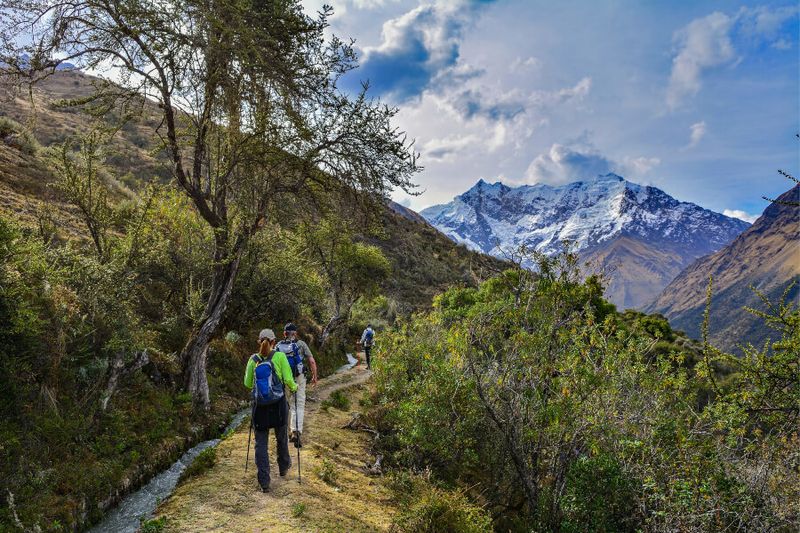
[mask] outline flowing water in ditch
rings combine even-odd
[[[135,533],[139,528],[141,520],[150,519],[157,505],[171,494],[175,488],[182,472],[192,463],[199,453],[208,448],[215,447],[221,440],[217,438],[202,442],[191,448],[166,470],[153,477],[146,485],[122,499],[118,505],[107,513],[101,522],[88,532],[93,533]],[[236,430],[251,411],[247,408],[237,413],[227,427],[225,432]],[[346,356],[348,362],[335,372],[340,372],[351,368],[359,361],[349,352]]]

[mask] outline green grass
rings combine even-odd
[[[194,461],[187,467],[181,475],[180,481],[199,475],[211,468],[216,464],[216,448],[213,447],[209,447],[198,454]]]
[[[167,520],[166,516],[154,519],[148,520],[143,520],[141,524],[139,529],[139,533],[159,533],[163,531],[166,525]]]
[[[345,393],[341,390],[337,390],[331,394],[331,396],[322,403],[322,407],[325,409],[332,407],[341,410],[346,410],[350,409],[351,404],[350,400]]]
[[[294,518],[298,518],[304,515],[304,514],[306,510],[306,504],[301,502],[293,505],[292,510],[292,515]]]
[[[447,490],[433,485],[423,478],[401,470],[392,473],[387,479],[387,486],[393,495],[393,499],[400,505],[401,510],[395,518],[391,530],[400,533],[436,533],[442,531],[457,533],[487,533],[493,531],[490,514],[482,507],[471,502],[462,490]]]

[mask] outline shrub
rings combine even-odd
[[[341,390],[335,390],[331,395],[331,396],[322,403],[322,408],[327,408],[331,407],[342,410],[347,410],[350,408],[351,404],[349,397]]]
[[[306,510],[306,504],[301,502],[294,504],[292,508],[292,517],[297,518],[302,517]]]
[[[227,342],[232,344],[236,344],[242,340],[242,336],[235,331],[229,331],[225,336],[226,343]]]
[[[139,530],[139,533],[161,533],[164,529],[166,527],[167,519],[166,517],[159,517],[159,518],[148,520],[142,520]]]
[[[413,493],[408,493],[410,497],[405,500],[407,504],[396,517],[390,531],[401,533],[438,533],[442,532],[455,533],[480,533],[493,531],[491,517],[482,507],[472,504],[462,491],[451,491],[431,486],[418,478],[410,484],[415,487]],[[408,484],[408,479],[396,478],[399,483],[398,487]]]
[[[337,480],[338,474],[338,470],[334,462],[328,459],[323,459],[320,465],[315,468],[315,474],[324,482],[329,485],[334,487],[338,486]]]
[[[783,327],[782,341],[742,359],[707,350],[703,361],[691,342],[685,350],[669,339],[678,340],[663,317],[616,312],[601,301],[602,287],[578,277],[574,257],[543,259],[536,273],[520,270],[506,272],[474,289],[452,289],[439,297],[432,312],[418,316],[383,336],[384,356],[375,363],[375,401],[381,438],[378,443],[388,465],[430,470],[437,478],[457,486],[475,486],[497,513],[497,528],[580,531],[592,528],[596,531],[704,531],[722,529],[766,530],[778,524],[787,530],[797,530],[797,501],[798,488],[796,440],[797,371],[800,313],[787,306],[773,306],[782,313],[770,324]],[[397,524],[424,531],[437,512],[436,500],[419,510],[420,503],[409,501],[414,510],[402,515]],[[722,365],[741,370],[720,382]]]
[[[0,139],[7,145],[17,149],[26,154],[32,155],[39,151],[41,147],[31,133],[23,126],[17,122],[7,117],[0,117]]]
[[[594,531],[599,532],[620,532],[637,531],[641,526],[636,516],[636,495],[633,482],[614,458],[604,454],[596,457],[581,457],[570,467],[565,492],[561,499],[561,505],[564,516],[561,529],[566,532]]]

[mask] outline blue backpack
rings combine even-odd
[[[268,359],[262,359],[259,354],[253,354],[252,359],[256,364],[254,372],[254,377],[253,396],[255,404],[259,406],[270,405],[279,401],[284,395],[284,386],[277,375],[271,360],[272,353]]]
[[[304,372],[303,357],[299,350],[297,343],[293,341],[281,340],[276,347],[276,350],[283,352],[286,356],[292,371],[293,377],[297,377]]]
[[[365,332],[365,346],[372,346],[373,342],[374,335],[374,331],[370,328],[368,328]]]

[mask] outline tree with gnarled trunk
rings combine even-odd
[[[331,314],[321,334],[321,344],[325,345],[335,331],[347,322],[352,308],[358,298],[376,290],[379,282],[387,277],[391,271],[391,265],[379,248],[364,243],[354,242],[354,235],[349,222],[329,215],[329,218],[317,222],[314,227],[305,227],[302,232],[306,253],[318,266],[323,275],[331,304]]]
[[[155,132],[168,159],[176,183],[214,233],[214,269],[206,307],[182,351],[183,383],[199,405],[209,408],[206,362],[208,346],[224,314],[247,243],[271,216],[280,224],[314,200],[314,196],[348,189],[382,198],[392,188],[412,189],[411,177],[418,169],[412,143],[390,123],[397,110],[365,98],[366,88],[354,98],[341,93],[336,86],[340,77],[356,65],[351,43],[323,36],[331,10],[327,7],[314,18],[305,15],[297,0],[2,0],[0,34],[5,72],[33,83],[53,73],[61,63],[69,62],[82,69],[101,71],[117,83],[103,97],[127,101],[142,95],[157,101],[163,117]]]

